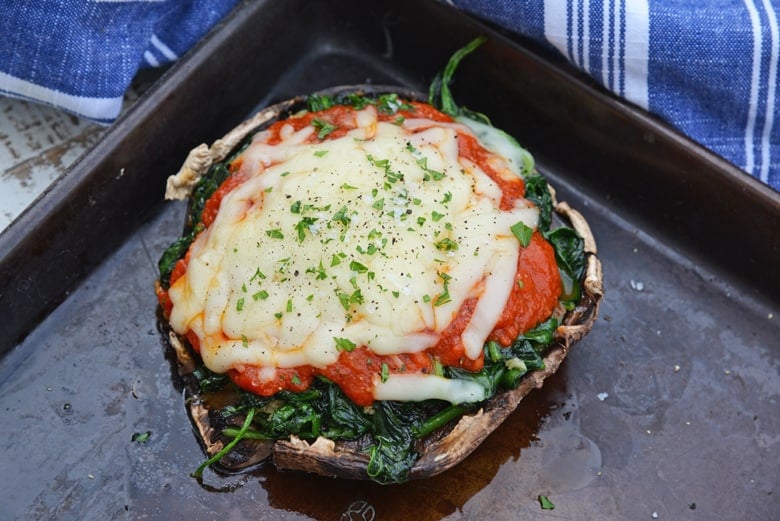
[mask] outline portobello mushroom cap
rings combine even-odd
[[[603,295],[601,263],[597,257],[596,243],[586,220],[566,203],[556,201],[554,190],[550,187],[556,221],[572,228],[583,238],[586,264],[579,302],[570,310],[559,309],[560,320],[553,341],[543,355],[544,368],[527,373],[516,388],[498,392],[474,411],[466,414],[419,440],[417,447],[418,459],[407,475],[409,480],[425,478],[441,473],[462,461],[500,425],[515,409],[523,398],[535,388],[540,388],[546,378],[555,373],[573,345],[590,331],[597,318],[600,301]],[[271,440],[244,439],[219,461],[217,469],[228,473],[246,470],[270,459],[277,469],[296,470],[327,476],[361,480],[368,480],[367,468],[369,456],[362,441],[332,440],[320,437],[312,442],[291,435],[289,439]],[[187,199],[198,180],[212,165],[225,159],[254,131],[306,108],[307,96],[300,96],[263,109],[209,146],[202,144],[191,151],[180,170],[167,180],[166,199]],[[209,457],[218,454],[230,440],[219,432],[225,426],[209,414],[210,408],[193,378],[188,378],[197,363],[184,341],[164,323],[164,327],[169,331],[169,341],[178,361],[178,369],[186,384],[186,406],[199,439]],[[405,99],[428,101],[419,93],[405,88],[386,86],[359,85],[336,87],[316,93],[325,97],[353,93],[373,96],[394,93]]]

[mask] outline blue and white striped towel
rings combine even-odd
[[[774,188],[780,190],[780,117],[777,99],[779,42],[777,9],[768,0],[446,0],[457,7],[554,48],[611,91],[666,120],[681,131]],[[0,93],[48,103],[96,121],[110,123],[120,112],[123,96],[137,70],[145,66],[157,66],[176,60],[240,0],[6,0],[0,11]]]
[[[233,7],[238,0],[6,0],[0,9],[0,90],[1,94],[47,103],[98,122],[110,123],[119,115],[124,95],[137,71],[144,66],[158,66],[172,62],[184,53]]]
[[[457,7],[556,49],[572,63],[614,93],[660,117],[684,133],[775,189],[780,191],[780,103],[778,99],[778,58],[780,47],[778,8],[768,0],[449,0]]]

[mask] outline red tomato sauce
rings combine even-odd
[[[355,404],[362,406],[372,405],[375,385],[386,374],[409,373],[431,373],[435,360],[445,366],[458,367],[471,371],[478,371],[484,366],[484,353],[473,359],[467,358],[461,336],[473,316],[478,300],[470,298],[465,300],[435,345],[422,352],[385,356],[376,355],[368,347],[362,346],[350,351],[341,352],[337,361],[323,369],[306,366],[291,368],[278,368],[273,372],[262,373],[262,368],[250,366],[230,370],[228,374],[232,381],[245,390],[263,396],[270,396],[282,390],[302,392],[310,386],[315,376],[322,375],[336,383]],[[507,347],[518,336],[549,317],[557,304],[562,286],[552,246],[536,231],[527,247],[521,247],[514,284],[503,312],[489,338]],[[355,112],[351,107],[338,105],[322,111],[304,114],[274,123],[267,129],[269,145],[280,142],[282,128],[289,124],[296,132],[318,120],[315,130],[330,125],[321,140],[316,131],[308,138],[309,143],[338,138],[356,127]],[[490,165],[490,158],[494,156],[472,136],[458,131],[459,155],[478,165],[502,190],[501,210],[509,210],[524,194],[523,180],[513,176],[505,178]],[[234,163],[230,168],[231,174],[206,203],[202,216],[203,224],[207,227],[213,223],[224,196],[246,180]],[[396,114],[378,114],[379,120],[397,122],[401,118],[424,118],[439,122],[453,122],[452,118],[427,104],[411,101],[412,108],[399,110]],[[167,290],[158,284],[156,292],[165,316],[169,316],[172,306]],[[170,278],[170,285],[186,273],[189,253],[176,263]],[[186,337],[195,351],[200,352],[199,338],[189,330]]]
[[[549,317],[562,291],[562,286],[553,248],[539,233],[535,231],[528,246],[520,249],[515,283],[504,310],[488,340],[494,340],[507,347],[521,334],[529,330]]]

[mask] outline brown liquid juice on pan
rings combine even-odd
[[[572,490],[583,487],[594,478],[600,467],[601,459],[599,449],[579,432],[579,424],[571,418],[561,400],[566,400],[566,365],[547,380],[543,388],[533,392],[523,400],[517,410],[470,456],[460,464],[438,476],[397,485],[380,485],[375,483],[333,479],[293,472],[278,472],[271,468],[262,469],[259,476],[262,487],[267,491],[269,504],[276,509],[304,514],[315,519],[337,519],[353,505],[360,505],[364,512],[371,508],[376,520],[395,519],[436,520],[461,512],[467,515],[473,502],[497,500],[508,495],[518,502],[535,502],[538,494]]]

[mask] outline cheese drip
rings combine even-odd
[[[169,322],[177,333],[194,332],[199,338],[201,355],[207,368],[219,373],[249,365],[270,368],[309,365],[322,368],[336,361],[341,349],[364,345],[380,355],[422,351],[435,344],[467,298],[479,299],[473,316],[462,336],[468,357],[477,358],[487,337],[500,317],[514,281],[519,245],[509,228],[519,221],[535,229],[539,211],[524,199],[509,211],[500,211],[501,189],[479,167],[458,157],[457,129],[431,122],[413,129],[378,120],[375,108],[370,106],[356,114],[357,127],[344,136],[319,143],[305,143],[315,129],[282,129],[282,142],[269,146],[266,133],[259,133],[241,157],[242,173],[250,178],[224,197],[214,223],[192,243],[187,273],[173,283],[169,291],[172,308]],[[445,397],[447,386],[435,391]]]

